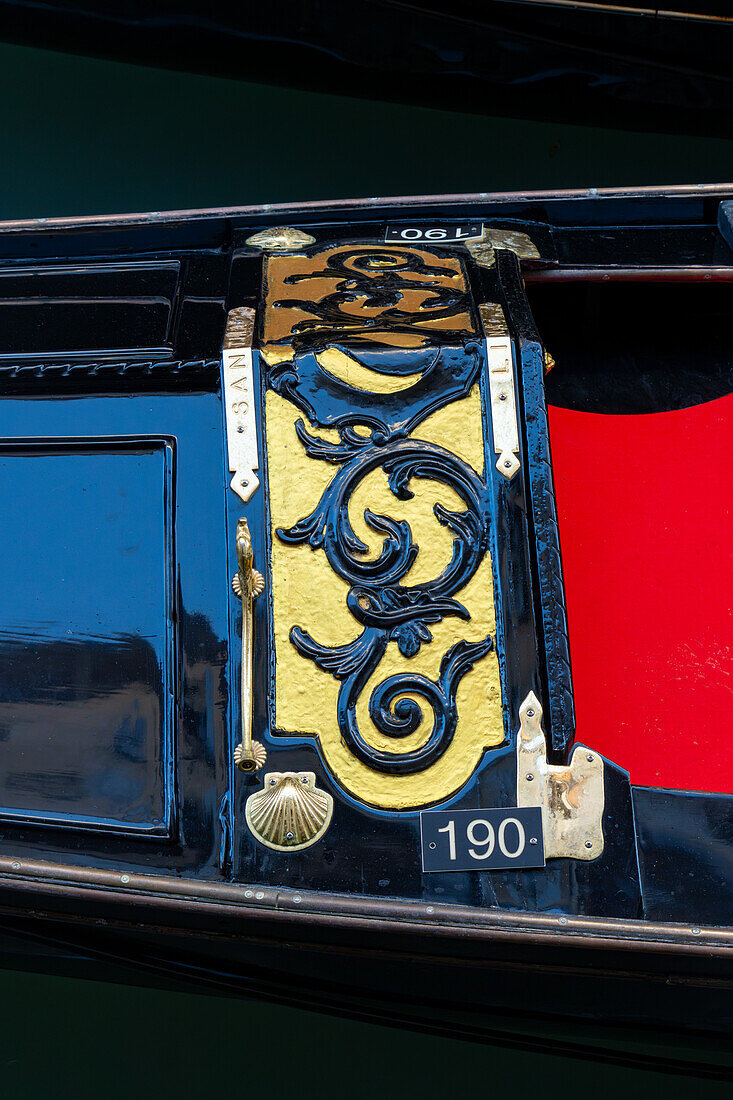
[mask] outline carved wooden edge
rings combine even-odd
[[[548,683],[547,710],[550,718],[551,746],[556,753],[563,753],[575,738],[575,717],[565,596],[545,396],[543,347],[527,304],[518,259],[512,252],[500,251],[497,255],[497,266],[500,280],[507,296],[511,317],[517,336],[521,360],[520,388],[523,392],[525,410],[531,407],[532,415],[524,417],[527,446],[526,463],[535,536],[544,646]]]
[[[173,375],[200,374],[219,370],[219,360],[173,360],[169,359],[153,360],[116,359],[108,361],[104,360],[62,361],[37,361],[26,363],[19,363],[15,361],[0,362],[0,379],[43,379],[49,377],[60,377],[113,376],[166,374]]]

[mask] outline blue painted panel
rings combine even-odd
[[[39,661],[28,669],[19,697],[30,727],[32,706],[39,720],[32,734],[36,758],[24,762],[26,747],[18,737],[0,744],[0,807],[9,805],[3,789],[6,773],[26,771],[34,791],[16,792],[17,818],[0,822],[0,852],[7,855],[126,870],[219,877],[226,857],[229,749],[226,733],[228,685],[227,627],[231,589],[224,507],[225,487],[221,401],[216,392],[158,393],[1,399],[0,463],[10,463],[9,472],[0,473],[0,501],[7,522],[6,499],[27,539],[16,555],[0,547],[0,570],[15,566],[15,579],[0,588],[20,588],[21,594],[0,592],[0,624],[7,633],[9,613],[17,633],[28,618],[42,653],[61,642],[67,664],[56,662],[57,680],[48,683],[59,704],[35,705],[46,676]],[[70,771],[47,759],[50,734],[55,748],[67,746],[86,785],[74,785]],[[170,828],[154,823],[166,783],[175,794],[164,805]],[[19,479],[20,452],[35,453],[40,464]],[[149,716],[170,706],[172,719],[162,734]],[[114,714],[102,734],[93,726],[92,716],[105,709]],[[64,724],[63,710],[82,713],[87,725]],[[0,660],[0,707],[4,704],[9,676]],[[75,596],[46,592],[63,578]],[[107,763],[92,757],[100,737],[105,738]],[[145,737],[140,735],[141,702],[147,704]],[[70,626],[77,644],[65,645]],[[49,773],[55,774],[56,790],[50,791]]]
[[[4,765],[0,771],[0,815],[50,823],[167,833],[172,811],[171,659],[173,651],[171,591],[172,495],[172,445],[162,439],[133,442],[105,441],[6,445],[0,448],[0,490],[7,535],[0,545],[0,744]],[[28,506],[42,492],[43,509]]]

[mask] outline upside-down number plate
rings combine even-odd
[[[425,811],[420,814],[423,870],[429,872],[484,870],[499,870],[517,868],[537,868],[545,865],[541,809],[537,807],[512,807],[453,811]]]

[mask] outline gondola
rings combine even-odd
[[[238,991],[486,1036],[504,1016],[664,1028],[721,1039],[733,1024],[733,759],[730,709],[733,188],[709,187],[401,198],[0,224],[0,475],[5,533],[0,548],[0,930],[5,935]]]
[[[726,0],[668,0],[661,8],[644,0],[461,0],[449,5],[438,0],[353,0],[348,5],[331,0],[280,0],[266,5],[206,3],[195,0],[163,0],[143,5],[127,0],[105,4],[48,0],[42,5],[21,0],[0,0],[3,40],[125,61],[368,99],[383,99],[481,114],[556,120],[592,125],[724,137],[731,132],[733,97],[730,57],[733,40],[733,16]]]

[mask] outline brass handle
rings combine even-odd
[[[266,751],[262,743],[252,740],[253,708],[252,684],[253,650],[253,601],[264,589],[264,578],[253,566],[253,549],[247,519],[241,518],[237,522],[236,543],[238,570],[231,583],[235,593],[242,601],[241,705],[242,725],[242,740],[234,752],[234,763],[244,773],[252,773],[262,768],[266,760]]]

